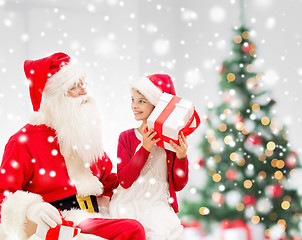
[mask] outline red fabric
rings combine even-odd
[[[176,92],[174,86],[173,81],[172,81],[170,76],[166,74],[154,74],[146,77],[150,80],[150,81],[164,93],[168,93],[174,95],[176,95]]]
[[[224,240],[224,235],[223,230],[227,229],[236,228],[242,228],[246,231],[248,239],[246,240],[252,240],[250,230],[246,223],[245,223],[243,219],[237,219],[233,221],[229,220],[223,220],[221,224],[222,232],[222,240]]]
[[[39,111],[43,91],[45,87],[47,80],[50,76],[58,72],[61,68],[63,66],[70,61],[70,57],[64,53],[59,52],[47,57],[41,59],[35,60],[26,60],[24,63],[24,68],[25,74],[29,82],[30,95],[34,111]]]
[[[118,178],[120,185],[124,188],[129,188],[138,177],[143,167],[147,160],[150,153],[143,146],[135,153],[137,147],[141,141],[137,138],[135,134],[134,129],[129,129],[129,130],[122,132],[119,137],[117,156],[120,160],[117,166],[117,172]],[[165,150],[167,154],[167,165],[168,169],[169,185],[170,197],[174,199],[172,206],[175,212],[178,213],[178,206],[177,202],[176,191],[180,191],[184,188],[188,181],[188,159],[178,159],[175,153],[168,150]],[[184,173],[181,175],[177,174],[180,170]]]
[[[5,198],[4,191],[14,192],[18,190],[26,191],[38,194],[42,196],[45,202],[50,202],[59,200],[70,196],[76,194],[76,187],[72,185],[66,169],[65,161],[60,151],[55,132],[54,130],[44,125],[35,126],[28,124],[10,138],[6,146],[1,165],[0,178],[0,205]],[[118,186],[117,178],[115,173],[111,173],[112,167],[112,163],[109,158],[105,153],[103,158],[95,162],[91,167],[91,171],[100,180],[104,187],[104,191],[102,195],[111,197],[113,189]],[[56,173],[54,176],[49,173]],[[52,137],[53,141],[49,141]]]
[[[77,226],[81,229],[81,233],[91,234],[111,240],[145,240],[145,232],[143,227],[138,221],[130,219],[99,219],[96,218],[92,219],[87,219],[83,221]]]
[[[73,221],[69,221],[64,218],[66,217],[63,217],[60,210],[59,211],[61,217],[62,223],[63,224],[58,225],[54,228],[50,228],[47,232],[45,239],[46,240],[58,240],[60,235],[61,227],[62,226],[70,227],[74,229],[69,229],[73,231],[73,237],[77,236],[79,232],[80,229],[79,228],[75,228],[74,225]]]
[[[159,137],[160,137],[160,141],[158,143],[157,141],[157,146],[164,148],[164,141],[162,132],[164,123],[176,107],[176,104],[180,102],[181,100],[182,99],[176,96],[174,97],[173,97],[164,109],[157,118],[154,123],[154,131],[158,132],[156,137],[155,135],[155,139]]]

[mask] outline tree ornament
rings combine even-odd
[[[220,69],[220,74],[224,73],[226,69],[226,66],[224,65],[222,65]]]
[[[254,206],[257,200],[255,196],[251,195],[244,195],[242,199],[244,204],[247,206]]]
[[[244,117],[240,115],[241,116],[237,116],[235,119],[234,124],[235,125],[238,123],[243,123],[244,121]]]
[[[298,157],[296,152],[292,151],[291,151],[289,155],[286,157],[285,162],[285,166],[289,168],[293,168],[296,167],[297,163],[297,159]]]
[[[264,233],[269,239],[269,229],[275,224],[286,226],[285,231],[289,240],[302,232],[297,229],[297,223],[301,218],[302,203],[300,199],[302,195],[302,168],[298,157],[289,153],[292,149],[287,137],[287,130],[279,123],[278,118],[271,115],[272,106],[275,102],[271,97],[271,91],[262,89],[266,83],[274,82],[279,76],[272,70],[267,71],[266,77],[261,73],[256,73],[252,63],[257,58],[255,45],[252,41],[253,32],[248,36],[249,29],[242,25],[234,28],[236,33],[232,43],[233,47],[229,58],[223,62],[220,70],[219,86],[220,104],[208,104],[208,113],[209,119],[200,144],[202,155],[206,160],[204,168],[200,169],[207,178],[207,183],[197,190],[195,195],[200,195],[199,203],[194,200],[183,203],[186,207],[180,215],[190,213],[190,218],[203,220],[212,232],[218,223],[226,218],[230,219],[240,217],[251,223],[249,226],[252,233],[256,232],[254,227],[264,226],[261,230],[261,236],[253,236],[254,239],[265,239]],[[208,208],[207,214],[203,214],[202,206],[210,204],[211,212]],[[242,8],[241,14],[243,15],[246,5],[243,0],[238,0]],[[227,221],[223,223],[229,226],[232,221]]]
[[[231,181],[235,181],[238,175],[237,171],[234,169],[228,169],[225,174],[226,178]]]
[[[247,138],[244,144],[244,147],[249,151],[255,154],[256,155],[258,155],[262,153],[264,149],[262,143],[263,145],[263,141],[261,137],[256,135],[257,134],[250,134]]]
[[[256,204],[256,207],[257,211],[261,213],[262,214],[267,214],[271,211],[272,205],[272,204],[271,200],[267,198],[262,197],[260,198],[259,198]]]
[[[266,190],[267,193],[269,197],[274,198],[281,198],[279,197],[283,196],[284,190],[280,185],[281,184],[275,183],[270,185],[269,185]]]
[[[204,158],[202,158],[197,161],[197,165],[200,167],[203,167],[205,164]]]
[[[229,92],[230,91],[227,91],[223,93],[222,98],[223,96],[223,100],[225,103],[229,103],[233,98]]]
[[[250,134],[252,135],[249,135],[246,141],[248,142],[246,143],[248,143],[255,146],[258,145],[262,145],[263,142],[261,137],[254,134]]]
[[[216,192],[215,191],[212,195],[212,199],[215,204],[220,205],[221,205],[225,202],[224,195],[220,193]]]
[[[251,46],[249,42],[244,42],[242,46],[242,51],[245,53],[249,53],[250,49],[251,51]]]

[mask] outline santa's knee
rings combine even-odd
[[[129,219],[127,223],[129,228],[127,229],[131,229],[132,235],[134,237],[136,237],[132,239],[142,240],[145,240],[145,230],[142,224],[136,220],[130,219]]]

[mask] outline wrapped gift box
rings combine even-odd
[[[249,228],[246,223],[242,220],[240,219],[239,219],[232,221],[228,220],[224,220],[221,225],[222,230],[221,233],[221,239],[224,240],[252,240],[251,233]]]
[[[201,225],[198,221],[191,221],[193,222],[185,223],[183,222],[181,223],[184,229],[184,239],[187,240],[199,240],[204,239],[205,235],[205,232],[202,226]]]
[[[200,120],[198,115],[194,108],[193,104],[189,101],[173,95],[167,93],[163,93],[157,105],[152,112],[147,120],[148,129],[153,128],[157,133],[155,139],[160,138],[162,139],[157,144],[157,146],[173,151],[174,151],[170,144],[170,140],[172,140],[178,144],[178,137],[181,130],[185,136],[190,134],[200,125]]]
[[[41,228],[38,224],[37,228],[36,233],[37,236],[44,240],[75,240],[79,234],[80,233],[80,229],[73,226],[75,224],[71,221],[69,221],[65,220],[62,216],[62,223],[61,225],[57,225],[55,228],[51,228],[47,230],[43,228]]]

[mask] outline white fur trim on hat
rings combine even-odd
[[[85,72],[82,70],[80,66],[71,62],[64,66],[56,73],[50,77],[47,81],[45,86],[44,93],[48,95],[51,95],[57,92],[62,91],[65,93],[69,90],[68,89],[72,87],[74,83],[78,83],[79,79],[81,78],[85,78],[86,76]]]
[[[41,196],[37,194],[32,193],[23,191],[16,191],[15,193],[9,194],[2,204],[1,215],[1,223],[6,234],[6,235],[12,237],[9,239],[14,239],[23,240],[27,239],[26,234],[24,230],[24,225],[26,221],[27,217],[27,210],[29,206],[35,203],[44,202]]]
[[[147,78],[143,78],[139,80],[132,83],[131,88],[136,90],[138,91],[147,98],[147,99],[152,105],[156,106],[162,94],[162,91],[157,87]]]

